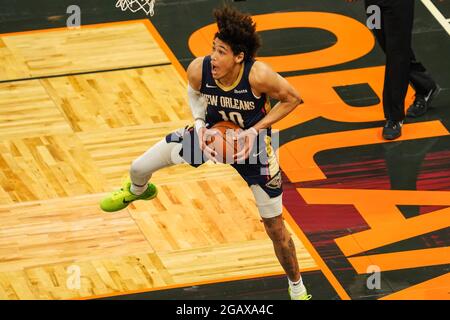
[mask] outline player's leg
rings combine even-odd
[[[292,300],[306,300],[312,298],[308,294],[301,277],[294,242],[290,234],[285,225],[282,215],[282,194],[271,198],[265,190],[259,185],[252,185],[251,189],[254,195],[258,209],[263,221],[265,229],[269,237],[272,241],[275,253],[279,262],[283,268],[287,275],[289,284],[289,292]]]
[[[157,187],[149,181],[153,173],[163,168],[183,162],[180,152],[183,146],[181,138],[185,129],[181,129],[161,140],[149,149],[142,155],[132,162],[130,169],[130,180],[125,182],[122,188],[110,194],[101,201],[100,205],[103,210],[109,212],[114,212],[125,208],[130,203],[136,200],[150,200],[157,196]],[[177,137],[181,139],[173,139],[170,137]]]
[[[425,114],[429,108],[434,98],[440,93],[441,89],[439,85],[433,79],[430,74],[422,64],[422,63],[416,60],[415,55],[411,48],[411,58],[410,77],[410,81],[412,85],[415,90],[415,98],[413,103],[409,107],[407,111],[407,116],[415,118],[421,116]]]
[[[266,231],[273,243],[275,252],[278,259],[280,263],[287,275],[290,281],[294,282],[298,282],[300,279],[300,273],[298,263],[296,256],[295,246],[292,239],[290,234],[284,224],[282,217],[282,215],[278,215],[278,216],[270,218],[262,218],[264,225]]]
[[[297,260],[295,246],[290,234],[286,228],[282,216],[282,182],[280,169],[276,155],[272,143],[277,137],[273,136],[270,129],[265,132],[260,132],[258,138],[255,143],[246,164],[234,164],[232,165],[239,173],[249,185],[254,196],[256,204],[263,221],[266,231],[273,243],[275,253],[281,265],[285,271],[288,277],[290,297],[294,300],[305,300],[310,298],[302,281]]]

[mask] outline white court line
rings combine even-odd
[[[421,0],[422,2],[428,9],[438,21],[446,31],[450,36],[450,19],[445,18],[442,14],[436,7],[432,2],[431,0]]]

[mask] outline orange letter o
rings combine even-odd
[[[366,26],[353,18],[333,13],[315,12],[290,12],[286,13],[275,13],[252,16],[257,25],[257,31],[292,28],[317,28],[326,30],[333,33],[337,39],[337,43],[327,48],[311,52],[280,56],[262,57],[257,58],[271,65],[274,70],[278,72],[296,71],[330,66],[340,64],[357,59],[365,55],[371,51],[375,44],[374,38]],[[199,29],[193,33],[189,39],[188,46],[195,57],[208,55],[211,51],[211,45],[214,35],[217,30],[216,24],[214,23]],[[290,41],[301,41],[301,39],[290,39]]]

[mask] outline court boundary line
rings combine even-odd
[[[294,219],[286,208],[284,208],[285,210],[283,213],[284,217],[288,222],[292,229],[304,246],[319,267],[321,271],[327,279],[333,288],[342,300],[351,300],[350,296],[347,293],[342,285],[337,279],[331,270],[322,258],[315,248],[306,235]]]
[[[158,287],[126,291],[115,293],[111,293],[96,295],[89,296],[70,299],[73,300],[88,300],[105,298],[112,297],[117,297],[135,294],[176,289],[182,288],[186,288],[194,286],[198,286],[214,284],[232,282],[246,280],[256,279],[279,276],[283,276],[286,274],[283,272],[273,272],[269,273],[264,273],[252,275],[232,276],[220,279],[210,280],[206,280],[191,282],[175,284],[162,287]],[[301,272],[305,273],[310,272],[319,271],[326,277],[321,269],[317,267],[311,267],[309,268],[301,269]]]
[[[423,4],[430,12],[441,25],[448,34],[450,35],[450,18],[446,18],[442,13],[434,4],[431,0],[420,0]]]
[[[58,74],[42,76],[25,78],[21,78],[6,80],[0,80],[0,84],[26,81],[37,80],[41,80],[62,77],[66,77],[84,75],[90,74],[105,73],[119,71],[148,68],[166,66],[170,66],[172,62],[166,62],[162,63],[152,64],[147,65],[135,66],[124,67],[109,69],[86,71],[72,73]]]

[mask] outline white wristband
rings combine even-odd
[[[194,123],[194,126],[197,133],[198,133],[198,131],[202,128],[206,127],[205,120],[201,119],[202,118],[197,118]]]
[[[258,135],[258,131],[253,127],[251,127],[247,130],[252,131],[253,131],[253,132],[255,135],[256,137]]]
[[[205,119],[206,110],[207,106],[207,103],[204,97],[201,96],[200,92],[195,90],[191,87],[189,83],[188,82],[187,88],[187,92],[189,101],[189,105],[194,119]]]

